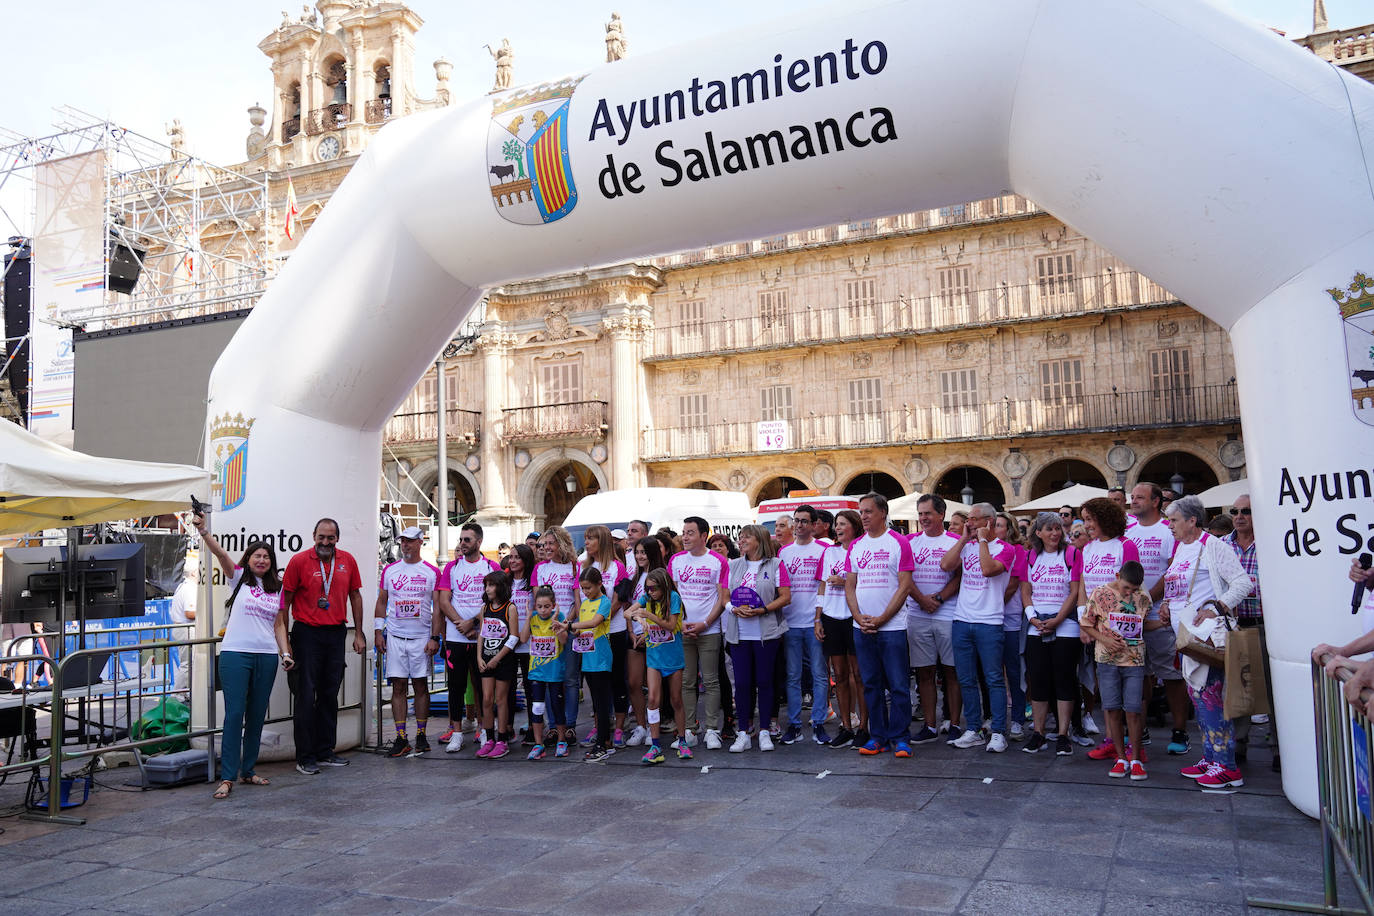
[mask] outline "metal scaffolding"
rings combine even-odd
[[[34,168],[41,163],[95,150],[105,151],[105,287],[101,302],[63,316],[67,322],[92,330],[195,317],[252,307],[262,294],[274,269],[266,253],[265,217],[268,211],[268,187],[264,178],[252,177],[211,163],[129,129],[72,108],[59,109],[58,133],[42,137],[27,137],[0,126],[0,214],[10,235],[30,236],[34,220]],[[117,293],[110,288],[110,266],[120,247],[132,253],[140,272],[131,294]]]

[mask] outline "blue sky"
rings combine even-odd
[[[120,5],[86,0],[46,0],[42,3],[9,3],[4,16],[8,47],[0,59],[4,96],[0,125],[29,136],[51,133],[54,107],[69,104],[158,139],[165,139],[165,124],[179,117],[193,152],[221,165],[241,161],[249,124],[245,109],[257,101],[270,109],[272,89],[267,59],[255,46],[279,24],[283,4],[299,16],[301,0],[134,0]],[[516,53],[515,82],[530,82],[593,66],[604,60],[603,28],[611,10],[617,8],[626,24],[633,55],[644,55],[687,40],[774,19],[798,10],[828,5],[817,0],[752,0],[746,3],[699,0],[684,17],[684,5],[675,3],[571,0],[521,5],[463,0],[412,0],[412,6],[426,21],[416,40],[417,84],[422,97],[434,94],[433,59],[443,55],[455,64],[451,87],[457,100],[484,94],[491,86],[492,62],[482,46],[509,36]],[[1214,0],[1240,14],[1298,37],[1311,31],[1311,0]],[[1368,0],[1326,0],[1332,27],[1349,27],[1374,21],[1374,10]]]

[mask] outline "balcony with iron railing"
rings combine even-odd
[[[389,120],[392,116],[393,111],[391,98],[387,97],[368,101],[364,105],[364,121],[369,124],[380,124]]]
[[[307,135],[312,136],[328,131],[341,130],[352,118],[352,106],[347,103],[334,103],[323,108],[311,110],[308,114],[305,130]]]
[[[397,413],[389,420],[384,428],[384,443],[395,445],[438,440],[438,421],[437,410]],[[480,442],[481,412],[456,408],[446,408],[446,435],[449,440],[462,440],[471,448],[476,448]]]
[[[567,403],[503,409],[504,439],[515,444],[556,440],[601,439],[608,431],[607,401],[588,400]]]
[[[1060,398],[991,401],[967,407],[910,406],[859,414],[834,413],[806,415],[783,420],[783,451],[806,451],[1029,437],[1066,433],[1081,433],[1239,423],[1239,413],[1235,384],[1110,393]],[[698,426],[645,430],[642,446],[642,460],[656,462],[708,457],[766,455],[780,450],[760,448],[757,421],[721,422]]]
[[[779,251],[909,234],[1011,218],[1033,216],[1044,212],[1034,203],[1021,196],[1008,194],[989,199],[843,224],[821,227],[755,240],[751,240],[680,252],[654,259],[653,263],[662,269],[676,268],[729,258],[746,257]]]
[[[281,142],[286,143],[299,134],[301,129],[301,118],[298,114],[297,116],[284,120],[281,127]]]
[[[1136,271],[1111,271],[1098,275],[1015,286],[1002,284],[992,288],[841,306],[801,307],[793,303],[788,310],[708,321],[691,321],[654,328],[652,354],[644,358],[646,362],[819,344],[944,332],[978,325],[1007,324],[1175,303],[1177,297]]]

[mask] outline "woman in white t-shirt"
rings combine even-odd
[[[1065,545],[1066,538],[1061,517],[1053,512],[1042,512],[1037,515],[1028,538],[1030,550],[1025,579],[1020,587],[1026,617],[1030,624],[1025,647],[1026,679],[1033,712],[1033,732],[1022,751],[1034,753],[1046,745],[1046,724],[1051,700],[1056,702],[1058,723],[1069,723],[1078,700],[1079,684],[1077,669],[1081,654],[1074,588],[1071,579],[1073,548]],[[1073,745],[1065,726],[1057,738],[1055,753],[1061,756],[1071,755]]]
[[[994,536],[1014,546],[1016,554],[1004,592],[1003,637],[1003,653],[1004,675],[1010,704],[1009,735],[1012,740],[1021,740],[1024,736],[1026,694],[1022,660],[1025,636],[1021,586],[1026,578],[1028,551],[1022,540],[1019,528],[1014,518],[1006,512],[998,512],[994,521]]]
[[[218,664],[224,699],[224,715],[220,754],[220,780],[213,797],[220,800],[229,797],[236,778],[249,785],[266,786],[270,781],[254,772],[259,753],[261,734],[279,660],[287,671],[294,665],[281,612],[281,583],[275,553],[269,542],[250,541],[237,565],[208,530],[201,516],[194,516],[195,526],[233,589],[226,604],[228,616],[220,647]]]

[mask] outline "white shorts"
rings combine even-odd
[[[401,638],[388,633],[386,639],[386,678],[391,679],[407,678],[412,679],[426,679],[432,668],[432,657],[425,654],[424,650],[427,643],[427,637]]]
[[[952,621],[936,619],[921,611],[908,614],[907,635],[911,666],[918,668],[934,666],[939,662],[952,667],[955,661],[952,646]]]

